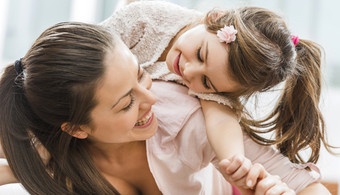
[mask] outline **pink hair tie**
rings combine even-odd
[[[294,35],[291,35],[291,38],[295,47],[296,47],[299,42],[299,37]]]

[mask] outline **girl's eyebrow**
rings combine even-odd
[[[206,49],[205,61],[207,62],[208,58],[208,52],[209,54],[208,45],[208,41],[206,41],[206,45],[205,49]]]
[[[213,84],[209,78],[208,79],[208,80],[210,84],[216,93],[218,93],[219,92],[215,86]]]

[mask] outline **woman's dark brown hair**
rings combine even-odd
[[[0,138],[5,155],[14,174],[30,194],[118,194],[117,190],[101,175],[94,165],[87,148],[88,144],[86,139],[82,140],[73,137],[61,130],[61,125],[65,122],[69,122],[71,130],[85,124],[89,124],[91,120],[90,113],[96,104],[94,97],[94,91],[105,70],[103,60],[106,53],[115,47],[115,37],[99,26],[80,23],[59,23],[48,29],[41,34],[21,61],[23,71],[17,74],[13,64],[8,65],[1,78],[0,85]],[[46,166],[39,155],[36,145],[36,140],[46,148],[50,155],[50,162]]]
[[[229,44],[229,57],[228,59],[233,79],[237,81],[242,87],[236,92],[223,94],[234,100],[235,110],[239,113],[247,113],[244,106],[241,102],[241,98],[246,101],[253,95],[257,93],[266,91],[285,81],[285,86],[282,94],[276,106],[269,116],[263,120],[253,120],[250,116],[244,114],[240,123],[246,133],[253,139],[259,143],[265,145],[276,144],[281,153],[287,156],[292,162],[301,163],[305,162],[298,152],[309,147],[311,151],[308,162],[317,162],[319,156],[321,141],[329,152],[331,147],[327,142],[325,132],[324,120],[319,108],[322,81],[321,76],[322,48],[317,44],[311,41],[300,39],[299,43],[295,46],[291,39],[291,33],[288,29],[285,22],[280,16],[273,12],[263,8],[253,7],[243,7],[241,8],[225,11],[217,10],[213,10],[208,13],[205,18],[205,23],[206,27],[209,32],[215,33],[226,25],[233,25],[237,31],[236,40]],[[275,132],[276,140],[266,139],[258,134],[268,132]]]

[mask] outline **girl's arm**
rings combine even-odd
[[[239,124],[238,119],[235,113],[227,106],[217,103],[213,101],[207,101],[202,99],[200,100],[203,112],[205,118],[206,128],[208,139],[219,160],[227,159],[237,154],[244,154],[243,136],[241,127]]]

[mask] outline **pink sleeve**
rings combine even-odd
[[[311,163],[305,164],[295,164],[289,161],[289,159],[281,154],[279,151],[270,146],[263,146],[258,144],[246,135],[244,135],[244,139],[245,153],[246,157],[250,159],[254,163],[258,163],[262,164],[269,173],[273,175],[277,175],[281,177],[284,182],[297,193],[312,183],[320,181],[321,177],[319,169],[315,165]],[[311,168],[311,171],[305,170],[306,166],[307,167]]]

